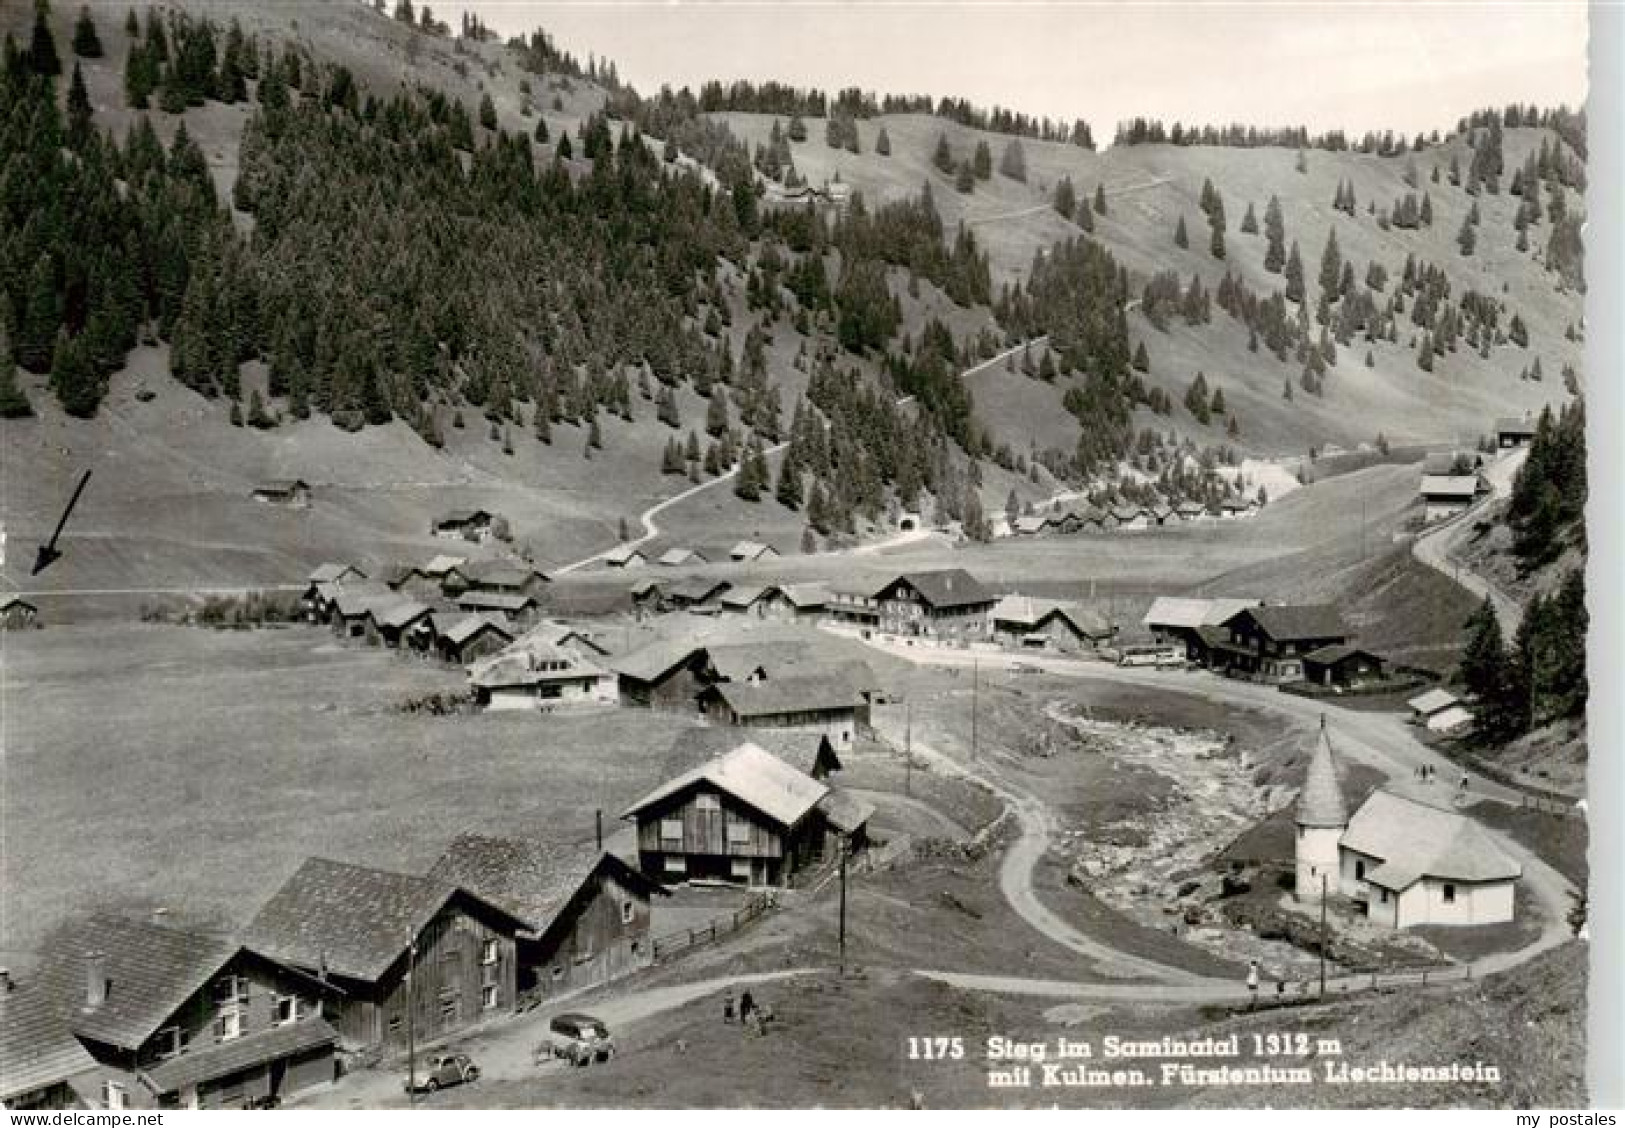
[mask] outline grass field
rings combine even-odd
[[[460,688],[462,673],[379,650],[341,644],[316,627],[245,633],[131,625],[59,628],[4,637],[4,833],[0,944],[13,967],[66,912],[97,907],[144,912],[161,905],[182,919],[224,924],[243,922],[308,853],[411,871],[427,868],[450,838],[465,828],[565,842],[592,841],[595,808],[603,808],[609,832],[625,805],[682,767],[669,754],[676,731],[671,717],[620,708],[542,716],[515,714],[433,717],[395,711],[408,697]]]

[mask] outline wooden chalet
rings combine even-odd
[[[0,629],[7,630],[27,629],[40,625],[38,607],[28,600],[16,595],[10,595],[0,601]]]
[[[301,479],[276,479],[262,482],[255,486],[252,492],[253,499],[262,503],[293,508],[307,508],[311,501],[311,487]]]
[[[698,613],[714,613],[719,610],[721,599],[733,586],[728,580],[697,577],[692,579],[664,588],[660,602],[663,611],[687,610]]]
[[[628,592],[633,608],[641,613],[647,613],[658,609],[663,599],[665,584],[653,578],[645,578],[637,581],[629,587]]]
[[[669,895],[663,886],[613,854],[589,847],[549,844],[532,839],[506,838],[466,833],[456,837],[428,874],[431,879],[466,889],[504,907],[529,923],[517,937],[518,993],[529,998],[553,997],[604,984],[653,964],[650,930],[652,898]]]
[[[1423,520],[1430,523],[1454,517],[1470,509],[1480,496],[1488,492],[1489,487],[1477,472],[1464,475],[1423,475],[1419,489],[1419,496],[1423,505]]]
[[[470,508],[451,511],[431,520],[430,533],[436,537],[480,542],[488,539],[494,534],[497,515],[482,508]]]
[[[1209,665],[1214,644],[1228,642],[1228,635],[1223,628],[1227,621],[1243,610],[1261,603],[1257,599],[1221,598],[1157,597],[1141,620],[1142,626],[1146,628],[1157,643],[1179,646],[1187,660]]]
[[[38,985],[96,1064],[96,1104],[109,1109],[239,1109],[253,1107],[335,1079],[334,1051],[339,1037],[323,1016],[342,998],[339,991],[315,977],[247,949],[235,940],[102,913],[61,926],[42,949],[48,954]]]
[[[1054,527],[1053,515],[1032,514],[1017,516],[1010,524],[1011,535],[1018,536],[1038,535],[1047,531]]]
[[[312,585],[324,583],[341,583],[362,581],[367,579],[366,573],[355,565],[347,563],[326,562],[314,569],[307,578],[307,583]]]
[[[539,619],[542,608],[540,600],[536,596],[520,593],[496,592],[470,589],[459,594],[455,600],[457,608],[467,614],[486,614],[499,616],[510,625],[520,629],[527,629]]]
[[[480,592],[529,596],[541,600],[551,580],[545,573],[528,565],[502,561],[485,561],[462,564],[458,570],[462,590],[459,596],[468,592]]]
[[[728,681],[711,685],[698,695],[700,710],[709,718],[724,725],[812,731],[827,735],[836,748],[850,748],[856,737],[860,704],[858,691],[849,679],[839,672],[786,675],[752,684]]]
[[[699,565],[709,563],[708,559],[698,550],[684,547],[673,547],[661,554],[657,561],[660,566],[673,567]]]
[[[68,1018],[47,993],[32,985],[17,986],[6,974],[0,986],[0,1107],[12,1112],[60,1110],[96,1107],[102,1093],[102,1069],[71,1031]]]
[[[699,694],[716,679],[706,648],[687,641],[677,640],[657,642],[619,656],[609,666],[617,677],[619,698],[622,704],[662,709],[690,711],[697,709]]]
[[[433,613],[429,606],[409,597],[398,597],[393,601],[376,603],[369,607],[365,617],[365,636],[370,643],[396,649],[406,646],[410,633]]]
[[[456,885],[420,876],[390,872],[318,858],[308,858],[261,909],[247,929],[246,943],[256,953],[315,975],[343,991],[329,1018],[346,1048],[405,1047],[410,1013],[414,1036],[420,1044],[512,1011],[517,997],[516,937],[529,925],[510,910]]]
[[[719,601],[720,612],[780,622],[800,622],[815,621],[823,615],[829,594],[819,583],[802,584],[737,585],[722,595]]]
[[[1327,647],[1337,646],[1348,642],[1349,632],[1336,608],[1328,605],[1262,605],[1241,610],[1222,626],[1229,637],[1210,648],[1212,663],[1229,674],[1270,682],[1297,681],[1304,677],[1304,656]]]
[[[668,882],[699,878],[725,880],[757,885],[789,885],[802,873],[831,856],[843,838],[861,840],[872,808],[850,796],[855,808],[842,814],[840,831],[825,815],[823,806],[832,789],[782,761],[754,743],[744,743],[727,753],[671,780],[629,807],[621,817],[636,821],[640,867],[649,877]]]
[[[400,602],[401,596],[383,584],[370,581],[360,583],[339,585],[330,591],[326,603],[328,621],[334,632],[343,637],[366,638],[368,618],[374,607],[386,606]]]
[[[1537,429],[1536,420],[1527,413],[1522,417],[1504,417],[1497,419],[1495,428],[1496,446],[1502,450],[1516,449],[1532,442]]]
[[[833,622],[866,630],[880,628],[880,605],[871,593],[832,589],[827,594],[825,604],[825,616]]]
[[[872,596],[877,605],[879,629],[894,634],[962,641],[978,641],[991,638],[991,613],[998,599],[962,568],[901,574],[875,590]]]
[[[1180,522],[1189,522],[1200,521],[1208,516],[1207,510],[1197,502],[1189,500],[1185,500],[1177,503],[1173,508],[1175,518]]]
[[[505,620],[492,615],[437,612],[416,624],[410,636],[413,648],[455,665],[465,665],[496,653],[514,642],[516,633]]]
[[[1412,721],[1436,732],[1450,732],[1471,722],[1473,715],[1456,695],[1439,688],[1434,688],[1407,701],[1407,705],[1412,711]]]
[[[992,611],[994,639],[1003,645],[1032,650],[1046,650],[1070,653],[1093,650],[1110,642],[1116,631],[1099,613],[1080,605],[1013,594],[1001,598]]]
[[[1348,689],[1383,682],[1388,668],[1388,660],[1382,656],[1364,649],[1344,644],[1325,646],[1302,656],[1303,679],[1315,685]]]

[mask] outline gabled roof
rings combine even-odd
[[[368,612],[378,627],[403,628],[431,613],[431,608],[415,599],[405,598],[391,603],[375,605]]]
[[[1121,522],[1126,522],[1138,519],[1148,511],[1142,507],[1135,505],[1118,505],[1111,508],[1111,515]]]
[[[426,563],[417,569],[425,577],[440,578],[444,577],[454,570],[462,570],[468,563],[467,557],[447,554],[441,554],[433,557]]]
[[[1013,528],[1020,533],[1038,533],[1054,520],[1050,517],[1036,515],[1018,516],[1013,523]]]
[[[771,546],[764,543],[748,540],[742,540],[731,547],[729,554],[734,560],[755,560],[767,554],[777,552]]]
[[[1441,688],[1434,688],[1407,701],[1407,707],[1425,716],[1434,714],[1453,705],[1459,704],[1459,700],[1456,696]]]
[[[336,582],[349,573],[354,573],[358,578],[365,579],[366,575],[361,569],[353,565],[344,563],[325,562],[312,571],[308,578],[308,582],[315,584]]]
[[[982,586],[978,580],[962,568],[903,573],[872,591],[872,597],[877,598],[897,584],[905,583],[915,590],[926,603],[938,609],[996,603],[997,597]]]
[[[1005,595],[994,607],[993,616],[995,622],[1011,623],[1029,630],[1036,630],[1049,620],[1057,617],[1069,623],[1078,634],[1090,638],[1102,637],[1111,634],[1110,625],[1097,613],[1080,605],[1051,600],[1043,600],[1017,594]]]
[[[842,765],[826,734],[818,731],[791,729],[765,729],[751,732],[751,741],[797,770],[811,776],[821,758],[829,762],[832,771],[841,770]],[[729,726],[698,726],[684,729],[672,743],[670,759],[679,762],[703,761],[724,755],[740,744],[739,729]]]
[[[782,585],[778,588],[797,610],[812,610],[821,608],[826,605],[829,595],[827,588],[821,583],[812,582],[795,584]]]
[[[1228,498],[1220,503],[1221,510],[1231,512],[1239,512],[1253,509],[1256,503],[1249,499],[1242,499]]]
[[[406,951],[407,945],[460,890],[454,885],[426,878],[311,857],[271,896],[247,928],[246,942],[251,949],[273,959],[366,982],[377,982]],[[523,926],[525,922],[509,911],[464,891],[465,895]]]
[[[838,674],[821,673],[775,677],[757,684],[721,682],[705,691],[719,696],[735,714],[742,718],[767,717],[799,712],[830,711],[857,708],[858,694],[848,679]]]
[[[1367,877],[1386,888],[1402,890],[1423,876],[1449,881],[1482,882],[1521,877],[1521,866],[1504,852],[1494,838],[1468,817],[1386,789],[1378,789],[1356,811],[1340,841],[1341,846],[1380,860],[1384,866]]]
[[[478,665],[470,673],[470,683],[480,688],[490,689],[608,677],[607,671],[573,653],[555,648],[545,648],[538,645],[519,652],[505,652]]]
[[[692,562],[707,563],[707,559],[703,554],[696,550],[684,547],[674,547],[665,551],[658,559],[659,564],[667,566],[676,566]]]
[[[1347,638],[1350,633],[1336,607],[1329,605],[1263,605],[1246,609],[1240,614],[1251,617],[1265,635],[1277,641]]]
[[[467,889],[501,906],[528,922],[531,931],[542,933],[593,873],[607,869],[616,880],[636,892],[665,894],[665,890],[617,857],[588,845],[562,845],[526,838],[499,837],[467,832],[457,835],[430,871],[430,878]]]
[[[104,912],[69,922],[58,928],[41,948],[48,955],[42,966],[40,988],[77,1036],[133,1051],[161,1028],[188,999],[207,984],[242,948],[228,937],[193,932]],[[104,1002],[93,1010],[85,1009],[86,971],[90,955],[99,954],[111,985]]]
[[[0,601],[0,610],[8,610],[14,607],[24,607],[35,611],[39,610],[36,605],[20,596],[14,595],[9,595]]]
[[[1206,512],[1202,505],[1194,501],[1187,499],[1179,502],[1174,508],[1176,513],[1182,517],[1198,516]]]
[[[604,554],[603,560],[611,564],[624,564],[635,558],[647,558],[638,546],[631,544],[622,544]]]
[[[258,1064],[280,1060],[337,1043],[340,1036],[322,1017],[312,1016],[223,1042],[213,1047],[192,1050],[143,1071],[143,1080],[153,1092],[161,1094],[177,1092],[186,1087],[226,1077]]]
[[[473,523],[482,519],[489,520],[495,515],[490,511],[478,507],[472,508],[451,510],[438,517],[434,523],[438,526]]]
[[[434,616],[436,623],[436,634],[454,646],[460,646],[484,632],[491,631],[501,635],[505,639],[512,641],[514,637],[512,630],[505,622],[486,614],[471,614],[456,617],[454,622],[441,630],[438,621],[443,616]]]
[[[833,787],[817,805],[831,826],[842,834],[850,835],[866,825],[877,809],[873,804],[844,789]]]
[[[637,580],[628,590],[633,597],[640,597],[652,591],[659,593],[664,585],[663,581],[650,577]]]
[[[567,647],[573,643],[592,651],[601,656],[607,655],[609,650],[583,631],[569,624],[552,619],[543,619],[517,638],[509,650],[522,650],[538,647],[548,650]]]
[[[0,994],[0,1102],[8,1101],[22,1094],[56,1084],[95,1068],[96,1063],[80,1041],[70,1031],[68,1022],[50,994],[33,985],[23,985]]]
[[[1295,821],[1298,826],[1316,828],[1341,828],[1348,824],[1348,816],[1328,735],[1323,720],[1306,772],[1305,781],[1300,791],[1296,806]]]
[[[1260,600],[1241,598],[1228,598],[1156,597],[1142,620],[1144,626],[1182,627],[1193,629],[1205,626],[1220,626],[1243,610],[1258,606]]]
[[[1475,473],[1465,475],[1426,475],[1422,477],[1419,491],[1422,496],[1470,500],[1477,495],[1479,487],[1479,478]]]
[[[747,609],[758,600],[771,593],[778,590],[775,586],[750,584],[735,586],[721,597],[720,602],[724,607],[742,609]]]
[[[796,826],[828,793],[828,787],[784,763],[756,744],[745,742],[726,755],[676,777],[627,808],[621,818],[629,818],[698,784],[706,783],[744,803],[785,827]]]
[[[703,603],[717,597],[731,589],[733,585],[728,580],[695,577],[679,584],[665,588],[663,594],[666,599],[693,604]]]
[[[1431,452],[1425,456],[1422,465],[1423,476],[1436,475],[1454,475],[1458,467],[1463,467],[1469,472],[1477,467],[1481,460],[1476,452],[1455,451]]]
[[[651,682],[659,680],[677,667],[685,664],[696,656],[706,657],[706,647],[679,639],[654,642],[616,658],[611,667],[617,673],[637,681]]]
[[[506,561],[480,561],[463,564],[458,570],[473,586],[490,588],[509,587],[521,587],[536,579],[549,580],[546,574],[532,566]]]
[[[394,603],[400,599],[398,593],[381,584],[368,581],[359,584],[339,584],[333,591],[332,604],[342,617],[348,618],[364,616],[375,607]]]
[[[1533,435],[1537,429],[1537,420],[1533,418],[1507,417],[1499,417],[1496,422],[1496,433],[1511,433]]]
[[[301,479],[271,479],[260,482],[256,486],[254,492],[259,493],[290,493],[300,489],[308,489],[310,485]]]

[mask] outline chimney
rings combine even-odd
[[[107,1000],[111,984],[107,975],[105,954],[93,951],[85,954],[86,981],[85,1011],[94,1011],[103,1005]]]

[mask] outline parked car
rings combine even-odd
[[[585,1066],[597,1061],[608,1061],[615,1053],[614,1040],[607,1027],[600,1019],[580,1013],[569,1013],[556,1016],[549,1022],[549,1039],[545,1044],[547,1051],[552,1057],[565,1059],[575,1066]],[[538,1058],[543,1056],[539,1049]]]
[[[417,1073],[415,1089],[412,1078],[407,1079],[404,1086],[408,1091],[435,1092],[441,1088],[476,1081],[480,1075],[480,1069],[468,1055],[459,1053],[431,1055],[427,1060],[422,1071]]]

